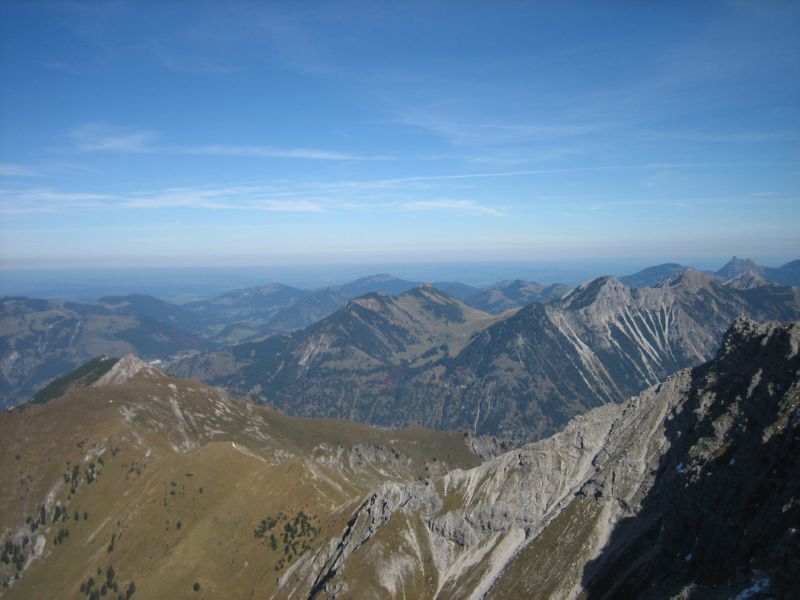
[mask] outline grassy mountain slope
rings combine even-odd
[[[420,430],[386,432],[343,421],[297,421],[267,408],[234,402],[223,393],[195,382],[172,379],[130,357],[123,359],[92,387],[70,389],[66,395],[42,405],[25,405],[0,416],[0,433],[6,441],[0,451],[0,543],[12,547],[8,564],[0,561],[0,576],[6,583],[2,598],[87,598],[80,588],[92,577],[95,589],[117,583],[112,599],[134,584],[136,598],[274,597],[278,578],[287,574],[299,559],[339,533],[364,493],[386,481],[417,481],[456,466],[469,467],[479,462],[462,435]],[[108,580],[108,567],[113,567],[114,577]],[[192,590],[196,581],[201,594]]]

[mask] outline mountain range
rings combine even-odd
[[[373,275],[338,286],[331,286],[312,291],[276,284],[231,291],[213,299],[181,305],[172,304],[151,296],[139,294],[106,296],[89,303],[65,302],[16,297],[0,298],[0,408],[8,408],[23,401],[52,379],[65,374],[91,357],[105,354],[116,356],[131,352],[151,360],[170,362],[181,356],[217,347],[263,339],[272,335],[303,329],[330,315],[356,297],[375,292],[397,295],[423,284],[385,275]],[[542,286],[517,280],[498,284],[484,289],[457,283],[442,282],[437,285],[466,298],[474,298],[474,302],[492,312],[544,298],[549,290],[567,290],[566,286]]]
[[[743,291],[723,285],[712,276],[688,269],[654,288],[629,288],[613,277],[598,278],[571,291],[560,300],[546,304],[534,304],[495,315],[481,313],[431,287],[417,288],[395,297],[375,293],[353,300],[334,314],[299,332],[191,357],[171,367],[175,373],[224,387],[296,416],[338,417],[389,427],[417,425],[504,437],[518,443],[535,440],[559,430],[575,415],[606,402],[619,402],[682,368],[699,364],[713,356],[728,325],[741,314],[758,319],[800,319],[800,294],[792,288],[769,285]]]
[[[734,256],[731,260],[718,270],[710,274],[726,284],[746,289],[767,284],[784,285],[794,287],[800,287],[800,260],[794,260],[776,268],[760,266],[750,259],[742,259]],[[691,268],[677,263],[666,263],[646,268],[636,273],[621,277],[620,280],[631,287],[654,287],[674,275]]]
[[[800,462],[800,323],[759,323],[739,317],[728,330],[714,359],[700,366],[682,370],[625,402],[606,404],[575,418],[555,436],[503,453],[484,438],[420,429],[386,431],[342,420],[295,420],[271,409],[232,399],[222,390],[168,376],[130,355],[88,376],[75,377],[62,396],[0,414],[0,530],[2,597],[14,598],[410,598],[791,598],[800,592],[795,575],[800,564]]]
[[[349,300],[374,292],[395,296],[426,284],[422,282],[403,280],[384,273],[363,278],[338,286],[330,286],[311,291],[278,284],[232,291],[211,300],[190,303],[180,308],[187,310],[204,324],[196,333],[220,343],[230,344],[258,340],[277,332],[289,332],[302,329],[326,317],[346,305]],[[537,302],[545,302],[559,298],[571,288],[558,284],[546,286],[520,280],[500,282],[485,288],[479,288],[456,282],[436,282],[430,285],[479,310],[495,313]]]
[[[143,294],[106,296],[89,303],[66,302],[7,297],[0,301],[0,407],[7,408],[25,400],[50,381],[68,372],[92,356],[107,354],[114,357],[131,351],[168,366],[185,356],[301,331],[332,315],[357,297],[375,292],[396,296],[424,284],[383,274],[366,277],[341,285],[307,290],[276,284],[231,291],[215,298],[178,306]],[[434,282],[432,286],[471,308],[497,315],[535,303],[557,303],[571,288],[557,284],[546,286],[517,279],[479,288],[456,282]],[[790,282],[800,263],[795,261],[776,269],[761,267],[748,260],[735,258],[713,276],[730,288],[749,290],[769,285],[769,279]],[[653,287],[688,268],[674,263],[650,268],[619,280],[631,287]],[[766,310],[762,316],[779,318]]]

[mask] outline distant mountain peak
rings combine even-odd
[[[752,272],[760,273],[763,269],[752,260],[745,258],[740,258],[733,256],[730,261],[715,273],[720,278],[727,281],[745,273]]]
[[[755,262],[751,259],[747,258],[740,258],[736,256],[733,256],[727,265],[741,266],[749,268],[753,268],[757,266]]]
[[[375,275],[370,275],[357,279],[352,283],[379,283],[384,282],[395,281],[400,278],[394,276],[390,274],[373,274]]]
[[[499,281],[496,285],[496,287],[501,288],[506,288],[514,286],[519,286],[528,285],[531,283],[519,278],[514,279],[510,279]],[[532,285],[538,285],[537,283]]]
[[[691,268],[686,269],[673,275],[663,282],[660,287],[670,287],[672,288],[681,287],[689,291],[695,292],[701,289],[710,289],[715,282],[714,276]]]
[[[688,267],[677,263],[664,263],[643,269],[633,274],[622,277],[619,279],[627,285],[634,288],[655,287],[659,285],[677,273],[685,271]]]

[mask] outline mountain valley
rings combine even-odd
[[[557,304],[572,289],[562,284],[543,285],[518,279],[502,281],[484,288],[446,281],[424,284],[383,274],[365,277],[343,284],[308,290],[277,284],[234,290],[210,299],[177,305],[143,294],[111,295],[86,303],[15,297],[5,297],[0,303],[0,407],[8,408],[22,402],[54,378],[64,375],[93,356],[119,356],[131,352],[169,368],[178,361],[199,353],[230,348],[226,355],[239,353],[235,348],[277,337],[292,336],[330,317],[358,297],[372,293],[398,296],[422,286],[435,289],[473,309],[505,319],[515,310],[534,304]],[[778,268],[761,267],[751,260],[734,258],[722,268],[708,276],[727,287],[757,296],[768,296],[776,281],[791,283],[796,264],[792,262]],[[619,279],[630,288],[656,287],[690,268],[670,262]],[[207,372],[197,371],[192,374],[208,379],[242,365],[240,361],[206,360],[217,364]],[[792,318],[792,314],[766,307],[761,313],[742,311],[760,318]],[[453,357],[456,352],[428,347],[429,355],[415,366],[420,367],[432,357]],[[239,386],[236,392],[250,394],[257,390]],[[286,340],[271,340],[265,346],[286,344]],[[191,373],[184,364],[176,368],[179,373]],[[264,385],[255,377],[247,376],[256,385]],[[404,361],[399,351],[395,366]],[[725,314],[726,320],[737,315]]]
[[[418,288],[396,297],[373,295],[361,297],[315,325],[290,335],[193,356],[173,366],[174,373],[219,385],[296,416],[339,417],[393,428],[421,424],[439,429],[468,431],[474,435],[496,435],[522,444],[556,432],[575,415],[606,402],[620,402],[682,368],[699,364],[713,356],[728,325],[741,314],[760,320],[792,320],[800,317],[800,297],[796,289],[769,285],[743,290],[723,285],[710,275],[687,269],[655,288],[630,289],[614,278],[600,278],[576,288],[560,300],[483,316],[431,287]],[[409,303],[416,307],[412,315],[402,306]],[[439,322],[439,330],[428,323]]]
[[[0,408],[9,408],[24,401],[51,380],[68,372],[94,357],[102,355],[119,356],[133,352],[149,360],[164,359],[187,352],[196,352],[213,347],[210,343],[195,335],[151,316],[120,313],[95,305],[7,297],[0,300]]]
[[[563,431],[547,439],[504,453],[482,451],[490,441],[466,435],[418,429],[387,431],[343,421],[290,418],[268,408],[232,399],[224,391],[167,376],[130,355],[118,361],[103,374],[80,382],[60,397],[39,405],[26,405],[0,415],[0,433],[6,441],[0,452],[0,511],[3,551],[0,596],[12,599],[108,596],[114,598],[297,598],[483,598],[527,597],[628,598],[633,596],[727,598],[756,588],[773,597],[788,598],[799,592],[794,574],[800,554],[797,453],[800,436],[800,324],[761,324],[741,318],[729,329],[714,360],[682,371],[621,404],[606,404],[572,420]]]

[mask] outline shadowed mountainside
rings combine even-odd
[[[556,432],[574,416],[602,403],[623,400],[681,368],[698,364],[713,356],[726,329],[735,318],[743,314],[758,319],[792,320],[800,315],[797,291],[772,285],[742,291],[722,285],[711,276],[689,269],[655,288],[630,289],[613,278],[598,278],[572,291],[556,303],[531,305],[490,318],[471,313],[459,302],[427,287],[397,297],[366,296],[300,333],[190,358],[176,366],[176,373],[221,385],[297,416],[340,417],[393,427],[421,424],[443,429],[471,431],[474,435],[500,435],[522,443]],[[401,307],[404,302],[415,305],[413,316]]]

